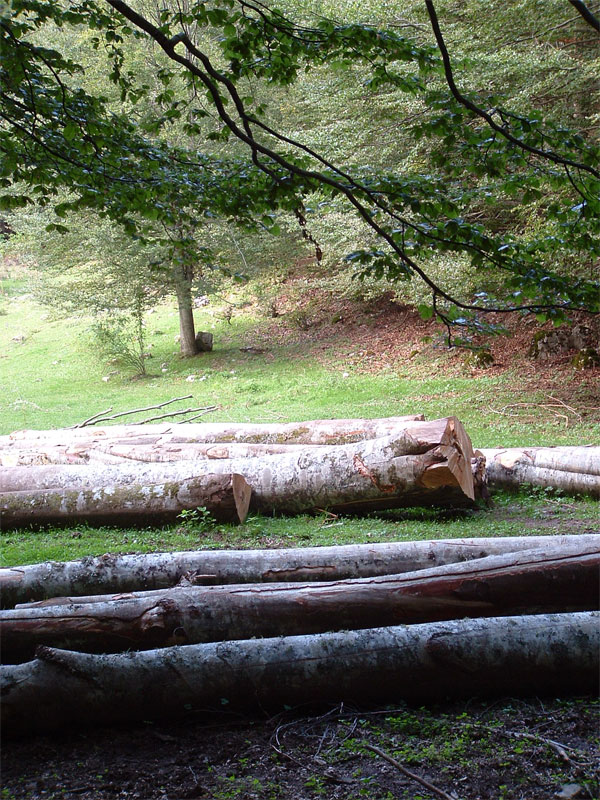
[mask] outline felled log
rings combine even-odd
[[[600,543],[600,533],[566,536],[530,536],[394,542],[306,548],[214,551],[209,550],[133,555],[108,554],[67,562],[49,562],[0,569],[0,599],[4,608],[51,598],[162,589],[172,587],[182,580],[188,585],[336,580],[402,573],[504,553],[539,547],[553,546],[568,549],[574,545],[584,548]]]
[[[100,460],[103,452],[113,446],[126,448],[138,446],[153,449],[157,452],[182,445],[203,443],[222,444],[305,445],[348,444],[393,434],[410,423],[424,420],[422,415],[404,416],[370,420],[358,419],[316,420],[281,424],[227,423],[166,424],[130,425],[53,430],[22,430],[0,437],[0,465],[11,466],[38,464],[86,463],[90,460]]]
[[[483,468],[481,461],[475,458],[469,438],[459,420],[452,417],[427,423],[413,423],[392,436],[346,445],[313,447],[261,458],[228,458],[209,461],[180,461],[168,464],[86,465],[62,466],[0,467],[0,512],[5,511],[4,524],[40,523],[56,517],[48,513],[48,505],[60,509],[66,492],[76,492],[78,498],[77,517],[86,519],[85,499],[108,487],[149,486],[155,485],[178,486],[181,482],[200,477],[207,471],[220,474],[242,473],[252,488],[251,508],[257,512],[298,513],[326,508],[339,512],[364,512],[377,509],[424,505],[462,506],[472,504],[481,487]],[[33,500],[19,507],[15,492],[27,492],[32,485],[53,495],[52,500],[43,502],[39,508]],[[112,503],[104,510],[118,512],[118,506]],[[93,507],[92,518],[99,513]]]
[[[600,616],[596,611],[570,614],[538,615],[453,621],[312,635],[193,645],[114,655],[93,655],[39,647],[36,659],[25,664],[0,667],[2,730],[5,736],[59,728],[130,722],[222,708],[225,702],[229,710],[256,708],[263,712],[308,702],[412,701],[427,702],[451,696],[584,692],[597,690],[600,661]]]
[[[95,523],[136,523],[174,520],[183,510],[204,507],[220,522],[243,522],[247,516],[251,495],[250,487],[242,475],[234,473],[213,474],[208,472],[202,475],[183,477],[165,475],[156,482],[138,482],[133,475],[128,482],[120,482],[117,475],[113,476],[113,482],[95,481],[93,474],[72,483],[67,482],[59,487],[54,486],[32,489],[20,489],[0,492],[0,521],[5,527],[39,523],[87,521]],[[33,486],[39,486],[34,475],[29,477]],[[24,485],[25,481],[20,480],[8,485]],[[32,467],[34,471],[47,469],[43,467]],[[23,467],[14,469],[30,472]],[[81,471],[90,467],[79,467]]]
[[[560,547],[522,551],[400,575],[308,584],[264,584],[179,588],[126,596],[93,598],[94,603],[77,600],[71,605],[31,606],[0,612],[0,633],[3,663],[16,663],[33,658],[37,645],[100,653],[205,642],[301,634],[427,622],[457,618],[593,610],[597,609],[600,592],[600,549],[593,547],[584,552],[576,545],[570,550]]]
[[[600,446],[580,447],[544,447],[493,449],[482,449],[486,459],[486,473],[490,486],[501,488],[514,488],[527,485],[558,489],[570,493],[585,493],[600,498]]]

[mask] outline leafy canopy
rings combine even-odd
[[[424,46],[408,36],[362,24],[337,24],[325,18],[306,26],[259,1],[207,0],[143,14],[143,1],[127,3],[117,0],[11,0],[0,20],[3,59],[0,74],[0,184],[3,208],[14,209],[33,203],[54,204],[59,219],[73,209],[92,208],[143,238],[146,226],[196,225],[207,216],[275,228],[273,211],[286,208],[303,218],[303,198],[312,193],[347,204],[378,238],[378,246],[355,251],[348,257],[359,273],[398,280],[417,274],[432,289],[432,310],[449,323],[469,325],[472,312],[530,310],[559,319],[571,308],[600,312],[599,285],[559,267],[570,258],[594,265],[600,257],[600,146],[590,138],[536,111],[516,113],[503,106],[502,98],[460,90],[434,4],[425,0],[433,44]],[[257,80],[268,86],[288,86],[303,72],[324,65],[340,70],[360,66],[367,90],[388,89],[417,97],[424,111],[410,124],[409,136],[429,142],[427,169],[414,169],[401,175],[365,167],[349,171],[276,128],[247,87]],[[142,122],[112,107],[106,96],[81,89],[82,66],[66,53],[42,45],[44,31],[49,25],[92,30],[92,46],[106,53],[109,78],[130,107],[147,102],[152,89],[126,68],[126,54],[135,42],[151,43],[163,52],[155,74],[163,89]],[[438,285],[427,273],[427,256],[437,251],[467,255],[477,268],[503,278],[505,290],[501,301],[483,292],[465,299],[456,287]],[[501,197],[512,197],[541,219],[533,234],[496,232],[481,219],[481,205],[492,205]],[[242,156],[217,157],[209,148],[211,141],[230,138],[240,143]],[[168,127],[176,123],[185,131],[187,145],[169,144]],[[218,43],[218,55],[204,43]],[[65,227],[58,221],[51,226],[60,233]]]

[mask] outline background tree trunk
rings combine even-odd
[[[257,550],[198,551],[133,555],[108,554],[67,562],[51,562],[0,569],[0,597],[3,607],[64,596],[103,594],[170,588],[182,580],[188,585],[335,580],[402,573],[536,547],[544,548],[550,546],[568,550],[574,546],[584,549],[600,544],[600,534],[431,540],[304,548]]]
[[[194,645],[115,655],[91,655],[40,647],[35,661],[0,668],[2,729],[5,736],[73,726],[107,724],[180,715],[189,712],[222,708],[225,701],[229,711],[259,707],[262,713],[302,703],[360,702],[377,700],[418,702],[460,696],[597,691],[600,654],[600,616],[596,611],[570,614],[542,615],[465,620],[292,637]]]
[[[199,351],[195,336],[195,328],[193,312],[193,304],[191,288],[191,281],[186,274],[185,266],[174,266],[173,272],[178,308],[179,319],[180,351],[181,355],[185,357],[191,357],[197,355]]]
[[[560,546],[484,558],[467,563],[447,565],[403,575],[303,584],[259,584],[206,587],[185,587],[114,598],[92,598],[93,602],[83,602],[77,597],[70,605],[30,606],[0,612],[0,631],[3,663],[15,663],[33,658],[37,645],[99,653],[258,637],[284,636],[472,617],[595,610],[600,596],[600,550],[595,546],[584,552],[577,544],[570,551]]]

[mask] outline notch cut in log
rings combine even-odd
[[[600,534],[563,535],[408,541],[305,548],[246,550],[209,550],[131,555],[108,554],[67,562],[49,562],[0,569],[0,596],[3,607],[13,607],[17,604],[65,596],[117,593],[170,588],[182,580],[188,585],[335,580],[401,573],[532,548],[553,546],[559,548],[600,546]]]
[[[587,552],[576,546],[569,550],[558,547],[488,557],[467,563],[447,565],[403,575],[303,584],[260,584],[180,588],[126,596],[93,598],[93,602],[76,601],[71,605],[29,606],[0,612],[0,631],[3,663],[14,663],[32,658],[38,645],[96,653],[116,652],[204,642],[317,633],[331,631],[428,622],[458,618],[592,610],[597,610],[600,593],[600,549],[592,546]]]
[[[234,473],[208,474],[168,480],[169,476],[159,483],[140,483],[133,480],[128,483],[94,484],[92,474],[71,489],[68,484],[59,490],[50,487],[31,490],[4,491],[0,493],[0,520],[4,526],[52,522],[57,523],[78,522],[137,524],[173,520],[183,511],[204,507],[220,522],[242,522],[246,519],[251,497],[251,489],[242,475]]]
[[[569,614],[539,615],[466,620],[293,637],[193,645],[115,655],[92,655],[40,647],[35,661],[0,668],[2,735],[23,735],[65,727],[92,726],[174,716],[222,708],[223,700],[231,711],[254,709],[278,711],[285,705],[294,706],[303,703],[384,701],[429,702],[447,697],[508,694],[515,695],[597,691],[600,662],[600,615],[594,611]]]
[[[502,488],[517,488],[524,485],[530,485],[561,490],[570,493],[585,493],[600,499],[600,446],[577,446],[575,447],[546,447],[485,449],[481,451],[486,459],[486,475],[491,486]]]

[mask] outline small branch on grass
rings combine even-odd
[[[457,800],[457,795],[450,795],[443,790],[412,772],[402,765],[402,764],[379,748],[363,741],[362,744],[365,748],[373,752],[385,760],[409,778],[419,783],[430,791],[447,800]]]
[[[110,416],[101,416],[113,410],[111,406],[106,411],[100,412],[92,416],[78,424],[71,426],[71,428],[80,428],[93,425],[125,416],[131,415],[142,412],[162,408],[170,404],[187,399],[191,399],[194,395],[190,395],[174,398],[159,404],[139,408],[114,414]],[[188,412],[179,412],[183,414]]]
[[[149,418],[138,422],[132,423],[132,425],[141,425],[171,417],[179,416],[195,412],[201,412],[192,418],[184,421],[185,422],[189,422],[202,416],[218,409],[218,406],[214,405],[213,406],[190,408],[183,410],[169,413]]]

